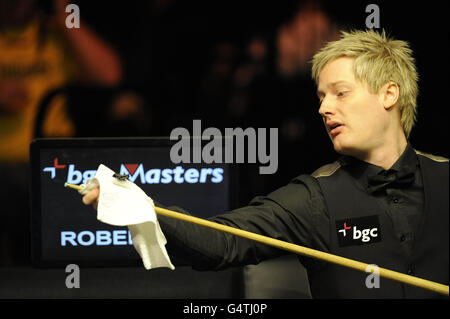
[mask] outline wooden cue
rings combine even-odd
[[[155,212],[158,214],[210,228],[231,234],[275,247],[298,254],[314,258],[364,272],[368,269],[369,264],[353,260],[339,256],[312,249],[272,238],[247,231],[213,222],[200,218],[176,212],[170,210],[155,206]],[[449,295],[449,286],[409,275],[394,271],[378,267],[379,275],[382,277],[433,291],[445,295]],[[83,189],[84,186],[70,184],[66,183],[65,186],[79,190]]]
[[[155,206],[155,210],[158,214],[181,220],[214,229],[265,244],[299,254],[322,260],[328,262],[351,268],[365,272],[368,264],[331,254],[290,243],[272,238],[247,231],[224,225],[213,222],[207,220],[176,212]],[[383,277],[434,291],[442,294],[449,295],[449,286],[412,276],[390,270],[378,267],[379,275]]]

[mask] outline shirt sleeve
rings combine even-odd
[[[317,182],[311,176],[303,175],[266,196],[257,196],[246,206],[208,219],[214,222],[300,245],[325,250],[324,234],[318,233],[316,225],[327,219],[323,199]],[[161,227],[167,239],[167,249],[173,263],[178,266],[188,265],[197,270],[221,270],[229,267],[256,264],[266,259],[277,257],[288,252],[274,247],[252,241],[248,239],[215,230],[164,216],[158,216]],[[188,213],[177,207],[166,207],[184,213]]]

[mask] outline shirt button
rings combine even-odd
[[[405,235],[401,235],[400,240],[402,242],[404,242],[406,240],[406,236]]]
[[[399,201],[399,199],[397,198],[393,198],[392,200],[396,205]]]

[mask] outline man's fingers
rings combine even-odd
[[[89,205],[97,202],[99,195],[99,187],[96,187],[91,190],[83,196],[82,201],[85,205]]]

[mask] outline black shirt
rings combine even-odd
[[[212,221],[326,252],[329,247],[329,234],[317,227],[317,223],[326,225],[329,220],[325,201],[320,187],[305,183],[300,176],[286,185],[266,196],[255,197],[248,206],[211,218]],[[167,240],[167,250],[175,265],[189,265],[198,270],[216,270],[239,265],[256,264],[263,260],[275,257],[287,253],[282,250],[228,234],[163,216],[158,216],[160,223]],[[339,164],[349,169],[359,185],[365,189],[369,188],[369,175],[390,175],[406,169],[410,169],[415,179],[405,188],[400,188],[394,183],[372,194],[382,209],[390,216],[393,227],[407,254],[411,254],[414,235],[424,202],[422,177],[417,156],[413,148],[409,144],[398,161],[387,171],[377,166],[346,156],[339,159]],[[296,211],[290,211],[280,203],[291,200],[298,202]],[[319,263],[309,257],[301,259],[307,268],[314,267]],[[169,208],[183,212],[181,208]],[[283,197],[283,201],[277,200]]]
[[[391,184],[379,191],[372,194],[383,211],[385,211],[390,218],[393,228],[403,247],[407,256],[411,256],[414,237],[414,233],[419,222],[421,213],[423,212],[424,194],[421,172],[417,155],[412,147],[408,144],[401,156],[388,171],[382,168],[353,158],[345,157],[340,158],[339,161],[343,166],[351,166],[352,174],[362,187],[369,189],[369,180],[371,175],[381,175],[388,176],[396,173],[404,169],[413,174],[414,178],[411,184],[398,187],[394,184]]]

